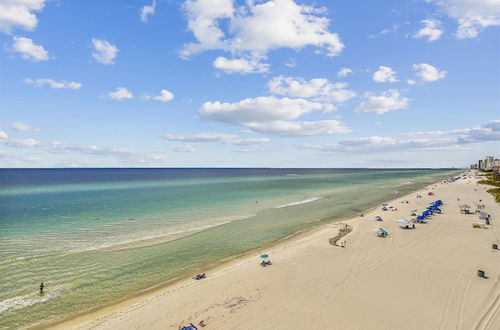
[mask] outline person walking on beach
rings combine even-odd
[[[39,288],[40,289],[40,293],[43,293],[44,288],[44,284],[42,281]]]

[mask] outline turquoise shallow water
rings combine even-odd
[[[0,275],[0,327],[7,328],[26,326],[41,320],[52,320],[117,300],[172,279],[188,275],[219,260],[256,248],[320,223],[348,216],[451,175],[450,170],[390,170],[242,169],[81,169],[77,170],[0,170]],[[40,281],[45,282],[47,290],[42,297],[36,292]]]

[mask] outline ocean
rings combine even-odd
[[[0,169],[0,328],[16,328],[65,317],[127,298],[143,290],[184,277],[189,277],[224,259],[242,254],[320,224],[353,215],[387,200],[403,195],[454,174],[453,170],[291,169],[194,169]],[[45,282],[46,292],[41,296],[37,290],[40,282]]]

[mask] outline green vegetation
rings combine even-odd
[[[500,175],[493,174],[493,173],[484,172],[479,175],[485,178],[477,182],[480,184],[483,184],[497,187],[499,188],[493,188],[486,191],[494,196],[497,203],[500,203]]]

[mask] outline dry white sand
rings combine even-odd
[[[379,208],[360,217],[343,221],[354,228],[344,239],[347,243],[345,248],[330,246],[328,239],[336,236],[341,225],[337,223],[326,225],[265,251],[273,262],[271,267],[259,267],[258,255],[242,258],[207,273],[208,278],[200,281],[187,280],[175,285],[58,325],[57,328],[94,329],[177,329],[181,325],[204,320],[208,329],[496,329],[500,329],[500,251],[492,251],[492,243],[500,243],[500,208],[482,185],[478,186],[472,178],[448,184],[437,184],[421,191],[422,198],[417,198],[415,193],[391,202],[399,210],[383,212]],[[415,230],[401,230],[396,220],[403,218],[410,219],[410,209],[422,210],[436,199],[444,200],[443,214],[434,216],[427,224],[417,224]],[[485,229],[473,229],[472,222],[480,222],[478,215],[464,215],[459,212],[457,199],[474,207],[481,199],[492,217],[492,224]],[[390,235],[386,238],[378,238],[374,230],[380,227],[386,229]],[[477,269],[485,270],[487,278],[477,277]],[[383,216],[384,222],[378,222],[373,219],[375,215]],[[436,196],[427,196],[428,191],[434,192]],[[408,204],[399,203],[408,199]]]

